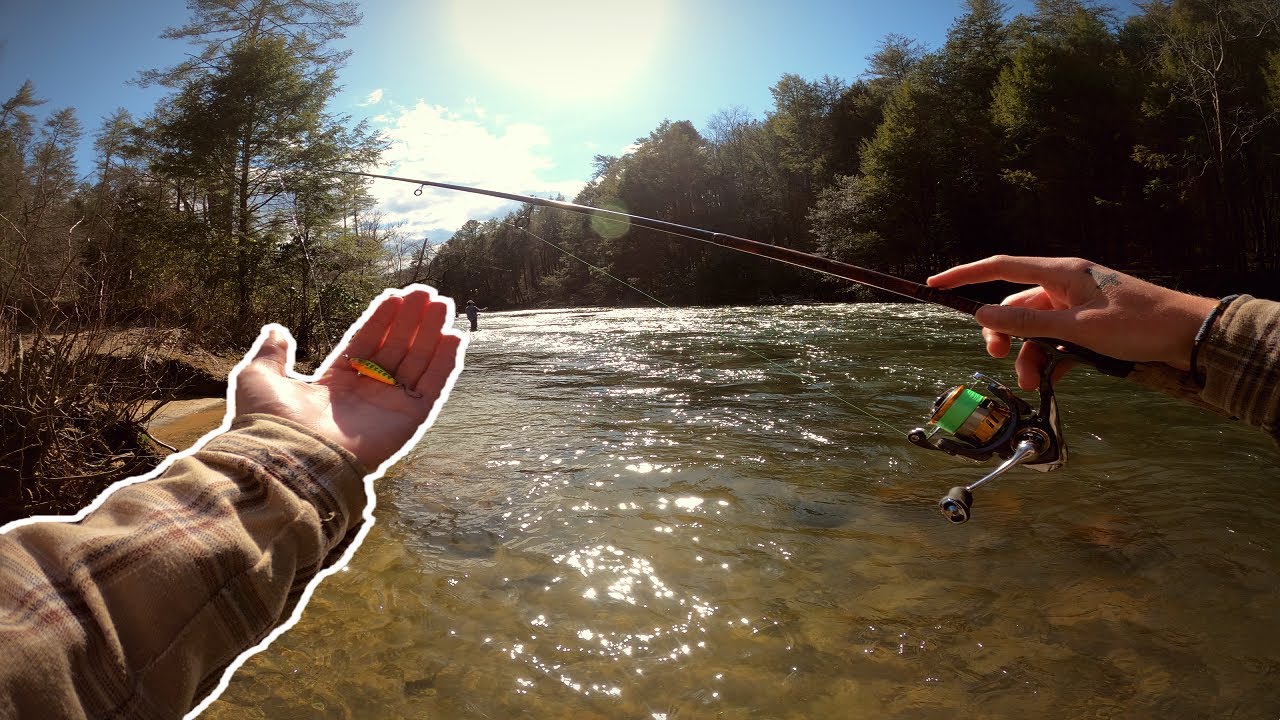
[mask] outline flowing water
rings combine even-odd
[[[1280,714],[1280,483],[1280,454],[1262,433],[1093,372],[1075,370],[1058,387],[1072,462],[1052,475],[1019,469],[977,491],[973,521],[951,526],[935,509],[941,493],[990,469],[912,447],[903,434],[921,422],[937,394],[979,372],[1011,380],[1011,363],[985,357],[973,324],[952,312],[914,305],[868,304],[671,310],[588,310],[485,314],[452,397],[422,443],[379,486],[378,522],[347,568],[321,584],[298,625],[246,663],[204,717],[215,718],[904,718],[1273,718]]]

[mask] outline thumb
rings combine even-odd
[[[1072,323],[1071,315],[1065,311],[1043,310],[1019,306],[983,305],[975,314],[976,321],[985,328],[1004,334],[1023,338],[1040,337],[1049,337],[1071,341],[1070,334]]]
[[[294,340],[287,329],[280,325],[272,324],[264,327],[265,337],[250,362],[259,368],[281,376],[285,375],[292,367],[292,351]]]

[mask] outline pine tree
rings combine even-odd
[[[347,55],[326,47],[360,19],[352,3],[290,0],[196,0],[191,24],[166,32],[166,37],[191,40],[200,50],[192,59],[168,70],[144,72],[140,81],[174,87],[176,93],[149,120],[146,135],[153,169],[172,183],[178,204],[207,225],[210,240],[205,285],[219,290],[212,305],[235,318],[233,329],[242,335],[252,333],[271,309],[265,290],[281,271],[280,262],[290,257],[304,274],[307,282],[286,286],[301,294],[302,323],[309,322],[314,305],[310,252],[281,252],[289,242],[316,245],[352,209],[350,186],[321,174],[330,167],[374,162],[384,144],[362,124],[348,129],[349,118],[326,113],[325,105],[336,92],[336,70]]]

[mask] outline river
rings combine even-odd
[[[206,718],[575,718],[885,718],[1274,717],[1280,713],[1280,557],[1280,454],[1263,433],[1091,371],[1075,370],[1057,388],[1071,462],[1051,475],[1020,468],[977,491],[973,521],[953,526],[938,513],[936,501],[950,486],[972,482],[988,468],[910,446],[903,433],[921,423],[937,394],[982,372],[1012,382],[1012,363],[985,357],[973,322],[949,311],[904,303],[710,309],[595,309],[483,314],[452,397],[419,447],[378,484],[378,521],[348,567],[321,584],[297,625],[242,666]]]

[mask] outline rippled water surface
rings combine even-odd
[[[298,625],[243,666],[205,718],[410,717],[445,718],[881,718],[1276,717],[1280,712],[1280,511],[1280,455],[1262,434],[1123,382],[1077,370],[1058,387],[1072,463],[1050,476],[1020,469],[977,491],[974,521],[953,527],[934,508],[942,492],[978,478],[985,468],[912,447],[902,434],[921,422],[936,394],[979,371],[1012,380],[1012,364],[984,357],[974,328],[957,314],[913,305],[828,305],[754,308],[550,311],[484,315],[451,400],[417,450],[379,484],[378,522],[349,566],[320,586]]]

